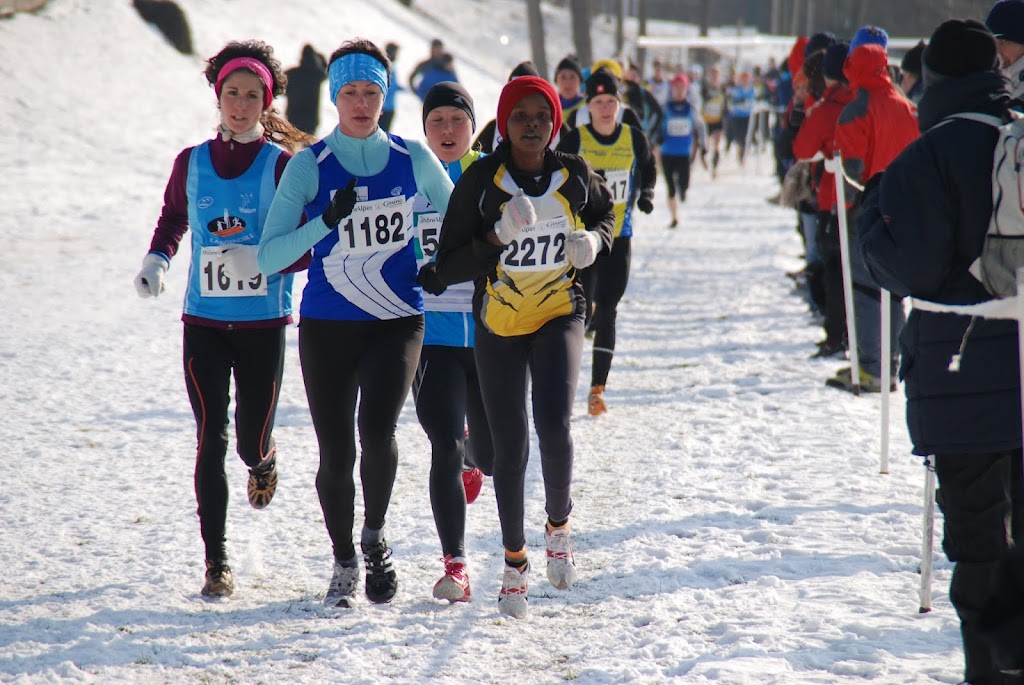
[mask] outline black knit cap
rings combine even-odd
[[[510,81],[515,78],[523,76],[540,76],[539,72],[532,61],[526,60],[516,65],[510,73],[508,80]]]
[[[445,81],[437,84],[430,88],[425,95],[423,103],[422,116],[425,130],[425,123],[430,111],[442,106],[450,106],[459,108],[466,112],[470,119],[473,131],[475,131],[475,116],[473,99],[461,84],[449,81]]]
[[[948,77],[962,77],[975,72],[990,70],[998,68],[998,57],[995,37],[983,23],[972,19],[961,20],[953,19],[942,23],[933,33],[922,55],[923,63],[931,72]]]
[[[985,21],[986,25],[996,37],[1020,44],[1024,44],[1024,0],[999,0],[992,7]]]
[[[812,35],[808,40],[804,52],[805,58],[814,53],[827,48],[836,42],[837,38],[832,32],[821,32]]]
[[[567,55],[557,64],[555,71],[555,78],[562,71],[567,70],[575,72],[579,77],[582,83],[584,77],[583,76],[581,65],[574,55]]]
[[[900,67],[901,71],[920,76],[922,71],[922,56],[926,46],[924,40],[920,41],[905,54],[901,62]]]
[[[604,68],[601,68],[592,73],[586,81],[585,88],[587,102],[599,95],[612,95],[618,98],[618,94],[620,82],[618,78],[608,70]]]
[[[849,43],[845,41],[840,41],[828,47],[825,52],[822,67],[823,76],[834,81],[846,81],[843,71],[843,67],[849,51]]]

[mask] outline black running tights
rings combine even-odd
[[[355,555],[353,540],[355,483],[353,471],[356,459],[356,424],[361,448],[360,469],[366,527],[377,530],[383,528],[397,470],[398,452],[395,437],[395,427],[410,388],[419,358],[424,328],[423,315],[390,320],[342,321],[302,318],[299,329],[299,352],[308,403],[320,450],[320,461],[316,485],[327,529],[332,541],[336,559],[347,560]]]

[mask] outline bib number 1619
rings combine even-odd
[[[268,293],[266,281],[261,273],[257,271],[240,279],[231,279],[224,272],[224,260],[222,247],[206,247],[202,250],[200,286],[201,297],[239,297],[264,296]]]

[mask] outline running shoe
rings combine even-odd
[[[465,559],[461,557],[455,558],[449,555],[443,559],[445,566],[444,576],[434,585],[432,594],[434,598],[448,601],[452,603],[457,602],[471,602],[471,591],[468,574],[465,565]]]
[[[249,502],[254,509],[263,509],[269,504],[275,494],[278,482],[278,475],[276,467],[276,455],[271,455],[249,470],[249,475],[247,491]]]
[[[471,505],[478,497],[482,487],[484,477],[482,471],[474,466],[470,468],[463,468],[462,475],[462,479],[464,487],[466,503]]]
[[[571,539],[568,525],[553,529],[545,524],[545,537],[547,560],[547,576],[552,585],[557,589],[568,589],[578,578],[571,546]]]
[[[229,598],[233,593],[233,576],[230,568],[225,560],[206,560],[205,582],[201,591],[203,597],[218,598]]]
[[[369,544],[361,543],[361,549],[363,554],[366,571],[366,595],[371,602],[381,604],[390,602],[394,597],[397,591],[398,583],[391,557],[392,550],[387,547],[386,540],[382,539],[375,543]]]
[[[527,600],[529,563],[521,571],[515,567],[505,564],[501,589],[499,594],[498,603],[499,613],[518,619],[526,616],[528,607]]]
[[[354,605],[356,589],[358,583],[359,569],[355,566],[344,566],[335,559],[332,578],[324,600],[325,607],[352,608]]]
[[[605,385],[596,385],[591,387],[588,399],[588,413],[592,416],[597,416],[607,412],[607,406],[604,397]]]

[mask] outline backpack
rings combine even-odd
[[[996,298],[1014,297],[1017,293],[1016,272],[1019,267],[1024,267],[1024,119],[1016,112],[1008,123],[996,116],[967,112],[951,115],[950,119],[962,119],[980,122],[996,128],[999,134],[993,155],[992,190],[993,209],[988,229],[985,236],[981,256],[970,265],[969,272]]]

